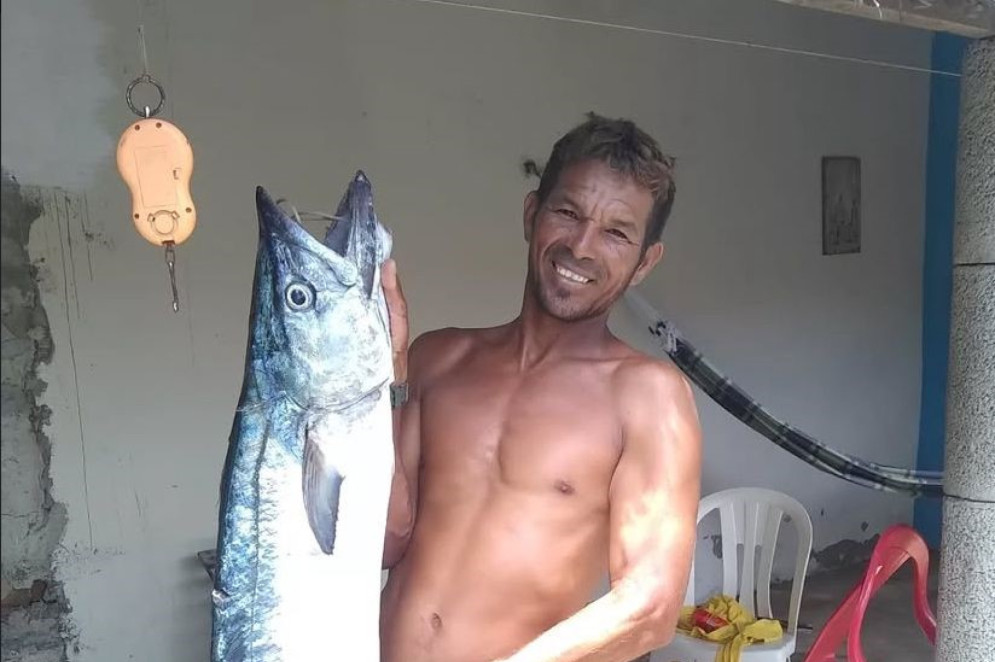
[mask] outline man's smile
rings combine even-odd
[[[593,281],[593,278],[583,275],[572,269],[566,267],[554,261],[552,263],[555,271],[559,276],[568,281],[579,284],[587,284]]]

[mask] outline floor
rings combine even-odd
[[[913,614],[912,566],[907,562],[872,598],[865,618],[861,639],[866,661],[934,662],[934,650],[918,626]],[[804,588],[799,619],[798,645],[791,662],[801,662],[818,632],[862,574],[863,568],[858,567],[820,573],[808,578]],[[935,616],[938,563],[932,562],[928,584],[928,600]],[[789,585],[772,593],[771,600],[776,613],[787,606],[790,589]],[[837,659],[846,660],[844,648],[837,652]],[[930,557],[937,558],[935,551]]]

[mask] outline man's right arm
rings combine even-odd
[[[395,455],[395,465],[389,505],[382,566],[390,569],[400,560],[404,553],[413,530],[417,510],[418,470],[420,459],[420,430],[421,386],[418,378],[421,372],[418,368],[421,342],[419,337],[412,346],[410,352],[411,369],[404,375],[397,375],[397,381],[408,381],[408,401],[393,411],[393,428]]]
[[[398,275],[396,261],[389,259],[383,264],[382,287],[388,311],[395,383],[408,383],[408,401],[393,410],[394,471],[388,509],[382,563],[383,568],[393,567],[402,557],[413,529],[416,508],[418,456],[420,443],[419,432],[420,385],[417,378],[420,373],[416,368],[413,380],[409,374],[409,364],[412,358],[417,358],[419,342],[415,342],[409,350],[408,344],[409,328],[407,305]]]

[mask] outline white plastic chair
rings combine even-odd
[[[720,518],[723,575],[721,592],[734,597],[758,618],[773,618],[770,602],[770,584],[775,548],[782,519],[787,515],[796,529],[798,545],[786,628],[780,640],[765,644],[757,643],[744,646],[740,658],[742,662],[788,662],[795,648],[800,602],[812,544],[812,524],[808,513],[798,501],[783,493],[761,488],[734,488],[710,494],[700,501],[697,518],[698,523],[712,511],[718,509]],[[718,644],[688,636],[678,631],[669,645],[654,652],[652,659],[662,662],[714,662]],[[692,564],[684,605],[695,605],[695,578]],[[737,547],[743,544],[743,562],[740,567]],[[756,553],[759,547],[760,552],[758,565]]]

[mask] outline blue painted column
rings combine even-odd
[[[952,276],[952,253],[955,201],[955,179],[957,158],[960,82],[958,77],[933,74],[931,78],[925,190],[925,220],[922,293],[922,383],[917,468],[927,470],[943,469]],[[936,33],[933,39],[931,62],[934,70],[960,73],[963,55],[968,39],[944,33]],[[937,499],[918,499],[915,505],[914,524],[934,550],[940,545],[942,503]]]

